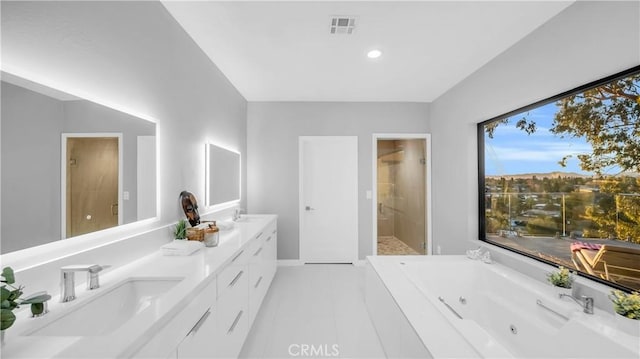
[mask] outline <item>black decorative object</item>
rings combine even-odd
[[[200,224],[200,217],[198,212],[198,208],[197,201],[194,195],[187,191],[182,191],[180,194],[180,202],[182,206],[184,212],[188,220],[192,227],[194,227]]]

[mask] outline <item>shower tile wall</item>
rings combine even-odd
[[[425,141],[421,139],[414,140],[384,140],[378,141],[378,237],[395,237],[419,253],[424,254],[425,224]]]
[[[377,176],[378,188],[378,212],[377,229],[378,237],[394,237],[394,195],[395,191],[393,182],[395,176],[393,173],[391,164],[394,159],[395,144],[395,140],[380,140],[378,143],[378,172]]]

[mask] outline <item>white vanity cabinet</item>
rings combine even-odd
[[[249,245],[236,254],[235,254],[230,263],[222,271],[218,276],[218,299],[217,297],[219,316],[216,334],[212,341],[214,348],[214,354],[210,357],[225,358],[230,358],[237,357],[248,332],[249,325],[248,318],[248,262],[250,255],[249,250],[251,243]]]
[[[213,282],[214,291],[211,290],[212,284],[193,301],[198,304],[201,315],[187,324],[178,317],[171,322],[170,327],[179,321],[183,335],[179,336],[179,341],[170,352],[154,350],[153,345],[160,345],[164,348],[167,344],[161,342],[168,339],[167,335],[161,335],[163,339],[155,338],[145,346],[147,354],[156,353],[155,357],[167,357],[180,359],[191,358],[237,358],[276,272],[277,262],[277,237],[276,216],[272,218],[229,258],[227,256],[226,264],[219,268]]]
[[[277,250],[277,232],[275,220],[257,235],[250,248],[249,269],[249,319],[250,327],[254,321],[264,298],[271,283],[276,271],[277,260],[276,256]]]
[[[203,357],[210,353],[210,339],[215,332],[216,324],[216,302],[217,282],[215,277],[206,286],[196,298],[179,311],[173,318],[163,325],[161,330],[138,351],[131,357],[142,358],[173,358]]]

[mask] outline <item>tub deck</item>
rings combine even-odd
[[[612,315],[596,308],[595,315],[584,314],[575,303],[557,298],[557,289],[546,283],[542,283],[500,264],[486,264],[459,256],[386,256],[382,257],[367,257],[368,263],[382,282],[430,354],[435,358],[465,357],[470,358],[640,358],[640,339],[617,330]]]

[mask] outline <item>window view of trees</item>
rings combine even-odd
[[[479,124],[484,140],[481,144],[480,182],[485,189],[481,196],[485,210],[481,215],[482,239],[568,267],[628,289],[640,290],[640,66],[618,75],[504,116]]]

